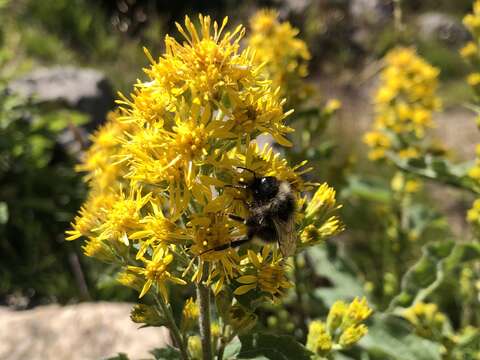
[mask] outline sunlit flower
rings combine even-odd
[[[471,41],[469,41],[460,51],[462,57],[467,58],[471,58],[477,55],[478,55],[479,49],[476,43]]]
[[[129,242],[128,233],[139,228],[140,225],[141,209],[149,202],[151,194],[142,195],[142,190],[138,189],[135,193],[132,193],[127,197],[122,191],[112,207],[105,216],[105,222],[100,225],[96,230],[99,234],[99,239],[106,240],[114,239],[122,242],[128,246]]]
[[[101,261],[108,262],[112,262],[114,259],[114,254],[112,249],[105,243],[103,241],[93,237],[88,240],[82,247],[83,252],[87,256],[95,258]]]
[[[332,349],[333,345],[332,337],[327,330],[325,324],[321,321],[315,320],[310,323],[306,346],[310,350],[315,353],[321,355],[325,355],[329,353]]]
[[[414,325],[418,334],[427,338],[434,338],[442,333],[442,329],[446,321],[446,316],[440,312],[437,305],[433,303],[427,303],[419,302],[404,311],[402,315]]]
[[[479,85],[480,83],[480,73],[470,73],[467,78],[467,82],[470,86],[474,87]]]
[[[432,113],[441,107],[440,99],[436,95],[438,80],[439,70],[429,64],[415,53],[412,48],[396,48],[387,54],[385,58],[385,66],[380,75],[380,85],[375,96],[374,104],[376,113],[373,130],[365,134],[364,141],[370,148],[369,159],[374,160],[383,159],[388,153],[392,153],[404,159],[417,157],[422,153],[419,149],[425,137],[426,130],[433,127]]]
[[[357,325],[351,326],[345,329],[342,333],[339,339],[339,344],[343,347],[348,347],[356,343],[363,337],[367,334],[368,330],[368,328],[363,324],[359,324],[361,325]]]
[[[283,295],[284,291],[293,286],[288,280],[286,276],[285,264],[278,251],[271,251],[270,246],[265,246],[263,249],[261,254],[257,254],[250,250],[248,252],[248,259],[250,264],[253,265],[253,272],[248,271],[243,275],[237,278],[236,281],[241,284],[234,292],[237,295],[242,295],[252,290],[258,290],[262,292],[267,293],[274,299]]]
[[[226,18],[220,25],[206,16],[199,16],[198,27],[186,16],[184,25],[176,25],[184,40],[180,42],[167,35],[165,53],[156,59],[145,49],[150,65],[145,71],[147,79],[136,83],[130,96],[120,95],[119,108],[92,138],[92,146],[77,169],[85,173],[90,196],[67,233],[70,241],[82,237],[88,239],[84,247],[86,254],[112,263],[122,269],[118,277],[120,284],[136,289],[140,298],[149,293],[169,303],[169,286],[191,284],[209,287],[217,298],[226,292],[233,298],[248,293],[258,302],[279,299],[292,285],[287,276],[288,264],[276,245],[264,246],[248,239],[246,224],[240,219],[249,217],[252,193],[238,184],[246,184],[255,176],[273,176],[289,185],[294,197],[299,202],[294,239],[309,239],[298,249],[313,245],[343,229],[336,212],[335,192],[324,183],[316,193],[305,218],[304,193],[318,185],[301,178],[309,169],[304,161],[292,166],[273,146],[259,147],[255,140],[259,134],[270,134],[280,146],[292,146],[286,135],[293,131],[286,123],[286,118],[293,111],[285,111],[284,92],[270,79],[266,64],[258,60],[251,49],[241,49],[240,42],[244,34],[242,25],[229,32]],[[302,63],[294,66],[294,61],[307,60],[308,52],[289,25],[280,25],[298,47],[296,55],[290,61],[289,73],[298,77],[303,77]],[[248,311],[242,316],[237,308],[224,321],[240,330],[252,327],[257,317]],[[191,331],[197,309],[192,299],[184,305],[184,331]],[[315,226],[315,239],[301,234],[308,225]],[[341,104],[332,101],[326,111],[334,112]]]
[[[141,298],[148,292],[152,285],[156,285],[160,293],[166,302],[168,302],[168,294],[166,286],[166,282],[170,282],[182,285],[188,284],[183,280],[172,275],[168,270],[169,265],[171,264],[174,258],[172,254],[160,247],[158,247],[154,253],[151,260],[141,258],[146,267],[129,266],[127,270],[142,275],[145,279],[145,283],[139,296]]]
[[[369,307],[365,298],[361,299],[355,298],[350,304],[340,301],[336,301],[331,307],[328,314],[326,323],[316,320],[310,324],[306,347],[320,356],[325,356],[333,349],[346,349],[358,342],[367,334],[368,330],[367,326],[363,322],[373,313]]]
[[[199,315],[199,310],[198,303],[192,298],[188,298],[183,307],[181,323],[181,328],[183,332],[191,331],[194,327],[198,319]]]
[[[278,13],[274,10],[260,10],[251,19],[251,27],[252,31],[248,41],[249,46],[255,50],[255,61],[260,64],[264,64],[264,69],[273,83],[274,88],[280,87],[282,96],[286,96],[290,104],[294,104],[303,99],[308,95],[311,90],[303,81],[303,78],[307,76],[308,72],[307,62],[311,57],[305,42],[297,38],[299,30],[291,26],[290,22],[280,22]]]

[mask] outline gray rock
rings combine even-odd
[[[311,5],[312,1],[310,0],[282,0],[284,1],[278,0],[280,1],[276,1],[280,6],[282,16],[287,17],[291,14],[302,14]]]
[[[469,34],[467,30],[458,19],[450,15],[438,12],[428,12],[419,16],[416,21],[419,32],[419,36],[425,41],[436,40],[441,41],[451,45],[457,45],[464,42],[469,38]]]
[[[0,308],[0,359],[5,360],[72,360],[101,359],[114,356],[120,352],[126,353],[130,359],[138,359],[153,358],[147,353],[154,348],[160,348],[170,344],[169,332],[164,328],[141,328],[130,320],[129,313],[132,305],[123,303],[84,303],[62,307],[57,305],[42,306],[26,311],[13,311],[7,308]]]
[[[392,21],[393,15],[393,4],[391,0],[350,0],[348,9],[353,29],[352,40],[361,47],[368,49],[385,25]]]
[[[355,24],[360,24],[366,26],[376,26],[384,24],[391,19],[393,10],[392,1],[388,0],[351,0],[350,2],[349,9],[350,15],[353,20]]]
[[[93,69],[85,69],[68,66],[60,66],[56,67],[37,69],[26,75],[9,83],[9,89],[23,96],[33,99],[36,103],[45,104],[61,105],[90,115],[92,121],[85,127],[92,129],[103,122],[108,111],[112,109],[114,104],[114,97],[111,85],[103,73]]]

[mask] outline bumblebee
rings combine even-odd
[[[249,213],[247,219],[231,214],[228,216],[234,220],[243,222],[247,228],[247,235],[239,238],[228,244],[211,250],[217,251],[226,249],[230,247],[237,247],[247,242],[254,240],[259,240],[266,243],[277,243],[284,258],[291,256],[295,253],[296,245],[295,220],[296,204],[296,199],[295,194],[289,182],[280,180],[273,176],[259,176],[253,171],[242,167],[241,169],[251,172],[253,177],[250,181],[246,182],[242,180],[238,185],[228,185],[231,187],[247,191],[253,201],[246,203]]]

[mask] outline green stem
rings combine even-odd
[[[480,194],[480,189],[466,176],[458,177],[460,176],[454,177],[455,176],[448,177],[439,175],[433,170],[429,168],[419,168],[408,164],[404,161],[401,161],[396,158],[392,156],[387,157],[393,162],[396,167],[405,172],[410,173],[419,177],[426,179],[431,180],[445,184],[451,186],[455,188],[466,190],[471,192],[476,195]]]
[[[397,31],[397,36],[403,32],[402,12],[401,4],[401,0],[395,0],[393,1],[394,5],[394,11],[393,9],[394,20],[394,25],[396,33]]]
[[[156,304],[161,308],[163,316],[165,316],[168,323],[168,327],[174,340],[175,344],[179,349],[182,360],[187,360],[189,359],[187,350],[185,346],[185,343],[178,327],[176,323],[169,305],[166,304],[162,296],[155,295],[154,297]]]
[[[220,344],[218,348],[217,356],[217,360],[223,360],[223,353],[225,352],[225,348],[227,345],[227,327],[224,323],[222,329],[222,336],[220,339]]]
[[[212,349],[211,330],[210,307],[210,303],[209,290],[206,286],[201,283],[197,283],[197,298],[199,302],[199,308],[200,312],[199,317],[199,322],[201,341],[202,344],[203,360],[212,360]]]
[[[220,338],[220,343],[217,354],[217,360],[223,360],[224,353],[227,345],[231,342],[236,335],[237,334],[233,331],[229,331],[230,327],[227,327],[224,323],[223,327],[222,334],[221,340]]]

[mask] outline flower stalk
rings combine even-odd
[[[185,346],[185,342],[176,323],[170,308],[165,302],[162,296],[155,295],[154,298],[157,305],[161,310],[162,316],[163,314],[168,324],[168,327],[175,343],[179,350],[182,360],[188,360],[189,358],[187,350]]]
[[[203,283],[197,283],[197,297],[199,304],[199,323],[200,333],[202,348],[203,360],[213,360],[212,353],[211,327],[210,308],[210,302],[209,289]]]

